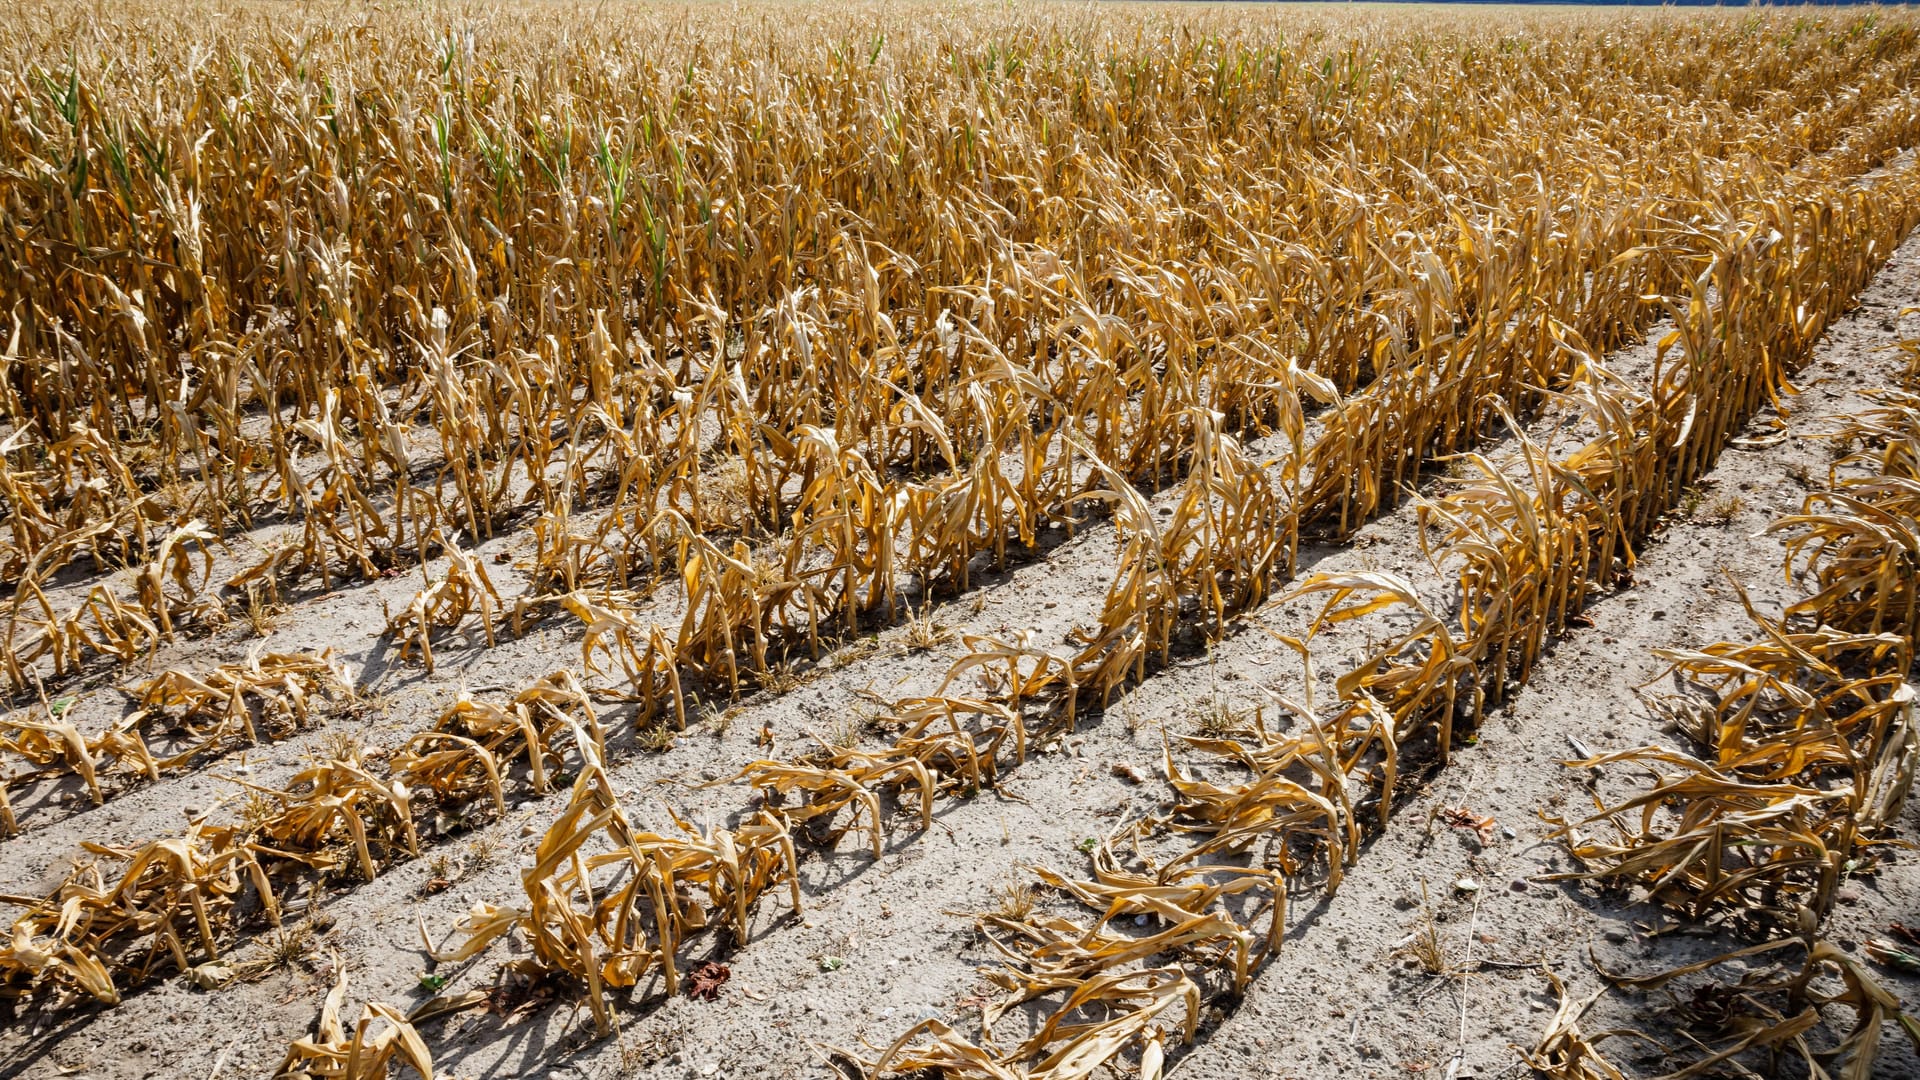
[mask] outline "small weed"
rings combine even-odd
[[[1728,494],[1716,497],[1708,502],[1698,519],[1710,524],[1721,525],[1729,524],[1745,507],[1745,500],[1737,494]]]
[[[241,828],[248,833],[256,832],[281,813],[282,807],[278,800],[263,792],[248,787],[245,791],[240,809]]]
[[[809,679],[809,675],[799,672],[791,662],[782,661],[772,665],[766,670],[751,673],[751,677],[759,689],[778,695],[787,693],[805,684]]]
[[[835,720],[827,733],[826,740],[831,746],[845,748],[858,747],[866,728],[868,718],[857,713],[849,713]]]
[[[462,865],[448,852],[438,852],[428,862],[429,879],[422,887],[423,892],[430,895],[438,893],[450,887],[462,874]]]
[[[1690,519],[1695,517],[1706,500],[1706,492],[1698,486],[1690,486],[1683,491],[1679,501],[1679,509],[1683,517]]]
[[[716,738],[723,738],[730,729],[732,723],[740,714],[740,709],[736,707],[722,709],[708,705],[701,720],[701,726]]]
[[[1248,710],[1236,707],[1228,696],[1215,687],[1198,709],[1197,724],[1201,734],[1216,738],[1223,737],[1245,730],[1248,722]]]
[[[993,906],[987,914],[1013,922],[1024,922],[1034,910],[1039,892],[1031,883],[1011,881],[993,887]]]
[[[919,613],[910,617],[906,625],[902,641],[904,648],[911,653],[931,651],[953,639],[954,630],[933,620],[931,611],[932,605],[930,599],[922,607]]]
[[[265,637],[275,629],[287,608],[278,599],[278,590],[269,584],[270,593],[257,585],[249,585],[247,589],[244,618],[255,637]]]
[[[1247,729],[1250,719],[1257,718],[1257,711],[1237,706],[1219,684],[1217,668],[1209,658],[1209,689],[1207,698],[1201,703],[1197,711],[1197,722],[1200,733],[1218,739]]]
[[[1417,929],[1408,948],[1409,952],[1425,973],[1436,976],[1445,975],[1451,972],[1450,962],[1430,905],[1427,886],[1424,878],[1421,883],[1422,900],[1421,909],[1423,920],[1421,927]]]
[[[466,845],[466,862],[476,869],[491,864],[498,855],[499,845],[496,840],[485,837],[477,837]]]
[[[266,954],[262,961],[268,969],[289,967],[308,956],[314,948],[314,935],[310,926],[284,927],[265,937]]]
[[[338,730],[326,733],[321,742],[322,755],[327,759],[351,765],[358,765],[362,762],[365,752],[364,740],[360,733],[351,731]]]

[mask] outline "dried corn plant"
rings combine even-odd
[[[350,859],[365,880],[373,881],[383,860],[374,851],[417,856],[421,849],[414,820],[413,795],[403,781],[377,778],[358,761],[328,760],[294,774],[285,789],[272,789],[241,780],[233,781],[278,805],[247,824],[247,842],[258,856],[270,863],[293,862],[324,873],[336,871]]]
[[[26,909],[14,918],[10,942],[0,955],[0,993],[58,1008],[85,999],[114,1005],[123,990],[171,971],[188,972],[200,957],[220,959],[224,934],[234,923],[243,901],[257,904],[277,924],[278,910],[264,869],[236,830],[195,821],[178,837],[131,850],[87,843],[92,860],[77,867],[58,888],[38,900],[6,899]]]
[[[1183,1010],[1187,1018],[1178,1033],[1191,1042],[1199,1007],[1199,990],[1179,968],[1140,970],[1081,978],[1051,974],[1034,976],[1025,986],[1009,987],[1011,993],[1069,991],[1065,999],[1033,1035],[1011,1050],[999,1052],[973,1043],[940,1020],[921,1021],[871,1061],[861,1061],[869,1075],[910,1075],[930,1071],[959,1080],[1073,1080],[1129,1054],[1135,1058],[1141,1080],[1159,1080],[1163,1075],[1167,1013]]]
[[[1897,995],[1884,986],[1860,961],[1814,932],[1810,912],[1799,933],[1649,976],[1608,976],[1618,985],[1636,992],[1666,989],[1670,1000],[1666,1009],[1694,1046],[1681,1067],[1666,1075],[1689,1077],[1794,1061],[1793,1068],[1842,1080],[1867,1080],[1876,1075],[1884,1024],[1895,1023],[1920,1050],[1920,1021],[1906,1014]],[[1842,1011],[1851,1015],[1851,1023],[1842,1028],[1829,1014]]]
[[[386,1080],[394,1063],[406,1064],[423,1080],[433,1080],[435,1074],[429,1049],[407,1016],[395,1007],[380,1002],[367,1002],[350,1032],[340,1020],[347,989],[347,965],[336,953],[330,961],[338,975],[325,998],[312,1036],[293,1041],[274,1076],[276,1080]]]
[[[1748,608],[1762,639],[1745,643],[1717,643],[1698,650],[1658,650],[1655,655],[1671,663],[1670,674],[1690,691],[1654,702],[1726,772],[1757,779],[1815,782],[1842,775],[1852,781],[1846,795],[1851,814],[1869,831],[1884,828],[1896,820],[1910,788],[1915,748],[1913,693],[1905,681],[1912,653],[1904,639],[1887,635],[1852,635],[1827,629],[1794,632]]]
[[[1558,976],[1547,970],[1546,976],[1558,1000],[1556,1010],[1532,1049],[1515,1048],[1526,1065],[1547,1080],[1627,1080],[1627,1076],[1600,1052],[1598,1044],[1623,1032],[1608,1031],[1588,1034],[1580,1026],[1581,1019],[1606,992],[1604,987],[1583,998],[1575,999]]]
[[[562,764],[569,749],[583,762],[606,759],[605,735],[587,691],[568,671],[560,670],[534,681],[503,706],[474,700],[463,695],[443,712],[431,731],[416,738],[415,742],[450,743],[454,757],[426,770],[446,776],[466,774],[468,779],[451,781],[457,785],[477,783],[479,775],[486,775],[485,787],[498,795],[502,764],[524,761],[528,783],[536,795],[551,791],[550,772]],[[420,759],[408,754],[395,764],[396,775],[412,775]],[[444,789],[430,784],[437,793]]]
[[[1476,724],[1482,707],[1481,674],[1475,659],[1482,646],[1470,638],[1464,640],[1422,598],[1409,580],[1388,572],[1359,571],[1313,574],[1280,601],[1323,595],[1327,598],[1310,627],[1310,636],[1330,626],[1404,608],[1411,625],[1387,629],[1384,643],[1371,644],[1372,654],[1336,680],[1339,697],[1366,710],[1368,701],[1374,701],[1387,716],[1388,776],[1402,744],[1430,735],[1443,762],[1451,750],[1456,720],[1460,717],[1463,692],[1469,704],[1465,719]]]
[[[434,667],[431,639],[433,630],[456,628],[471,615],[476,615],[488,646],[495,643],[494,629],[503,603],[480,558],[463,551],[449,539],[437,537],[448,562],[445,574],[415,594],[398,614],[389,613],[385,634],[399,641],[401,658],[407,658],[417,649],[428,672]]]
[[[1025,761],[1028,734],[1021,714],[1013,708],[988,700],[934,696],[906,698],[888,704],[872,725],[895,732],[891,752],[916,760],[932,776],[937,778],[944,792],[964,794],[995,787],[1002,769],[1016,767]]]
[[[1647,747],[1575,762],[1586,767],[1626,762],[1656,769],[1654,785],[1617,803],[1598,807],[1584,822],[1557,824],[1572,853],[1588,869],[1575,877],[1642,884],[1651,899],[1697,920],[1716,910],[1771,921],[1792,920],[1802,906],[1824,911],[1830,904],[1842,870],[1869,838],[1861,834],[1844,796],[1794,783],[1747,780],[1676,751]],[[1602,823],[1605,832],[1583,833],[1582,827]]]
[[[1653,769],[1655,785],[1578,823],[1607,822],[1611,837],[1582,836],[1577,825],[1562,828],[1588,877],[1644,883],[1654,898],[1697,918],[1723,909],[1791,922],[1802,908],[1825,915],[1843,870],[1868,868],[1909,795],[1920,756],[1911,688],[1905,683],[1911,652],[1905,639],[1887,635],[1852,635],[1826,628],[1795,633],[1746,604],[1760,639],[1745,643],[1717,643],[1698,650],[1659,650],[1684,692],[1653,702],[1710,760],[1659,748],[1644,748],[1576,764],[1628,761]]]
[[[465,960],[509,932],[525,933],[537,965],[582,981],[599,1030],[612,1030],[613,1016],[608,990],[631,988],[650,972],[659,971],[669,995],[677,993],[680,943],[708,926],[724,927],[741,943],[749,937],[752,913],[761,897],[785,884],[794,910],[801,908],[796,855],[786,824],[776,815],[762,814],[738,829],[713,828],[704,834],[680,821],[681,837],[633,830],[597,758],[582,768],[567,808],[547,831],[536,850],[534,864],[520,873],[527,906],[515,909],[479,903],[458,926],[465,940],[445,953],[426,945],[437,961]],[[689,892],[696,887],[707,893],[704,906]]]
[[[583,624],[582,667],[588,675],[604,673],[595,658],[604,655],[618,665],[626,677],[631,697],[642,705],[637,719],[643,724],[670,715],[676,729],[684,730],[686,703],[676,649],[666,632],[656,625],[642,625],[623,597],[609,593],[591,595],[577,591],[560,598],[560,605]]]
[[[161,719],[185,735],[187,744],[158,763],[162,769],[184,768],[212,754],[261,743],[263,737],[278,741],[310,726],[317,720],[316,707],[324,700],[340,701],[353,695],[352,673],[332,657],[331,649],[315,653],[251,653],[244,662],[220,665],[201,674],[175,667],[135,685],[129,690],[141,710],[125,724],[130,731]]]
[[[106,801],[99,775],[101,763],[126,754],[148,770],[155,768],[153,761],[138,733],[129,733],[125,741],[87,740],[73,724],[52,720],[43,722],[16,716],[0,722],[0,751],[27,764],[30,768],[24,772],[12,771],[0,781],[0,790],[50,773],[75,775],[84,783],[93,802],[97,805]],[[18,830],[9,811],[8,834]]]
[[[1920,645],[1920,517],[1920,398],[1896,390],[1878,393],[1879,405],[1847,420],[1838,435],[1867,445],[1835,465],[1858,463],[1873,466],[1876,475],[1841,479],[1829,490],[1809,495],[1800,514],[1784,517],[1770,525],[1768,532],[1789,532],[1787,574],[1811,576],[1814,592],[1789,608],[1789,615],[1808,615],[1824,624],[1867,633],[1892,632]]]
[[[713,783],[744,782],[758,788],[783,820],[796,824],[815,822],[814,831],[828,847],[846,833],[864,828],[875,860],[883,855],[886,829],[878,786],[897,777],[919,781],[923,821],[930,823],[932,784],[923,766],[911,758],[889,760],[861,754],[848,748],[829,748],[795,762],[763,760],[750,763],[734,776]],[[825,828],[842,811],[851,808],[848,818],[838,829]],[[783,800],[798,793],[801,797],[797,806],[785,806]]]

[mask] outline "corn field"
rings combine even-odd
[[[14,930],[0,949],[0,1016],[49,1051],[153,1024],[171,983],[248,1017],[273,980],[299,979],[285,1039],[241,1067],[283,1077],[465,1076],[463,1028],[571,1005],[587,1026],[540,1067],[606,1046],[630,1072],[670,1057],[640,1035],[674,997],[729,1002],[728,971],[856,907],[915,908],[911,889],[868,897],[859,872],[971,842],[969,874],[1012,875],[992,910],[916,912],[984,957],[969,1012],[863,1024],[860,1046],[818,1042],[815,1059],[861,1075],[1043,1080],[1166,1075],[1202,1047],[1304,932],[1294,915],[1381,871],[1367,853],[1517,705],[1601,604],[1640,588],[1639,564],[1731,452],[1766,452],[1755,426],[1786,425],[1821,345],[1920,222],[1920,22],[1902,11],[1573,12],[949,5],[617,7],[379,5],[327,10],[193,0],[120,9],[31,0],[0,34],[0,583],[13,597],[0,626],[0,899]],[[1827,474],[1762,532],[1794,597],[1773,611],[1738,593],[1749,636],[1658,651],[1683,693],[1656,702],[1674,743],[1574,755],[1579,770],[1648,772],[1648,786],[1548,818],[1572,888],[1636,889],[1666,917],[1735,927],[1753,940],[1731,956],[1792,961],[1726,992],[1779,1022],[1699,1051],[1706,1064],[1784,1053],[1850,1078],[1876,1075],[1882,1021],[1920,1039],[1895,990],[1821,930],[1846,881],[1892,864],[1919,752],[1910,675],[1920,636],[1920,351],[1911,338],[1836,431]],[[1000,806],[1063,775],[1161,691],[1184,696],[1252,639],[1275,642],[1294,671],[1247,674],[1259,705],[1186,726],[1159,715],[1150,769],[1102,759],[1107,782],[1152,793],[1022,862]],[[1548,973],[1562,1004],[1520,1062],[1552,1077],[1627,1076],[1579,1026],[1594,1003]],[[406,943],[363,957],[339,924],[400,918]],[[1381,527],[1402,532],[1419,566],[1376,566],[1365,550]],[[1855,1027],[1810,1050],[1829,1005],[1853,1009]],[[1651,991],[1713,964],[1623,982]]]

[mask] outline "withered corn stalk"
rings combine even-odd
[[[433,1080],[435,1074],[429,1049],[409,1018],[395,1007],[379,1002],[368,1002],[350,1032],[340,1020],[347,988],[347,964],[335,953],[330,961],[338,974],[324,1001],[312,1036],[295,1041],[274,1075],[275,1080],[388,1080],[391,1063],[404,1063],[423,1080]]]
[[[1261,839],[1308,837],[1327,860],[1326,888],[1337,888],[1344,851],[1360,825],[1353,810],[1370,787],[1387,813],[1400,758],[1408,749],[1430,744],[1444,760],[1459,722],[1474,724],[1487,700],[1527,677],[1543,646],[1632,553],[1631,548],[1807,352],[1819,332],[1915,224],[1912,208],[1886,210],[1868,192],[1905,199],[1920,179],[1909,165],[1858,189],[1756,199],[1743,217],[1686,237],[1704,250],[1684,301],[1664,304],[1675,327],[1662,339],[1650,389],[1630,392],[1586,358],[1564,400],[1587,413],[1600,435],[1565,456],[1520,439],[1521,479],[1480,458],[1467,458],[1477,477],[1423,507],[1423,522],[1442,526],[1447,558],[1460,564],[1460,610],[1454,626],[1392,575],[1314,576],[1294,594],[1330,596],[1315,627],[1399,607],[1411,610],[1414,624],[1338,682],[1346,711],[1328,722],[1301,708],[1293,732],[1249,750],[1232,739],[1215,745],[1248,766],[1252,780],[1229,788],[1186,780],[1169,754],[1166,771],[1184,800],[1179,811],[1213,833],[1167,868],[1246,848]],[[1857,828],[1897,809],[1911,780],[1915,747],[1908,699],[1883,680],[1858,694],[1860,745],[1836,733],[1828,753],[1863,769],[1852,787],[1830,791],[1725,775],[1703,763],[1636,807],[1679,797],[1696,806],[1689,827],[1761,844],[1740,866],[1713,859],[1703,876],[1669,864],[1660,883],[1709,902],[1758,889],[1783,908],[1803,900],[1787,889],[1800,880],[1814,900],[1829,895],[1842,860],[1853,852]],[[938,1067],[951,1077],[1049,1076],[1060,1061],[1042,1040],[1005,1055],[992,1054],[946,1030],[921,1026],[872,1064],[874,1070]],[[992,971],[1021,1000],[1055,991],[1065,996],[1056,1020],[1071,1014],[1087,980],[1118,975],[1103,964],[1048,982],[1046,916],[1016,930],[1041,947]],[[1143,901],[1047,873],[1041,879],[1112,915]],[[1143,1071],[1158,1054],[1146,1040],[1119,1040],[1099,1047],[1103,1061],[1137,1049]],[[1273,886],[1273,919],[1280,920],[1287,881],[1303,868],[1289,865]],[[1748,295],[1806,297],[1797,307],[1747,301]],[[1231,962],[1236,988],[1244,982],[1249,953],[1242,947]],[[1866,646],[1907,656],[1893,638]],[[1689,842],[1687,850],[1715,852],[1714,845]],[[1152,957],[1125,951],[1114,963]]]
[[[651,971],[659,971],[670,996],[678,991],[678,943],[709,924],[726,927],[738,941],[746,941],[757,900],[784,883],[795,911],[801,904],[795,851],[783,820],[767,813],[738,829],[715,828],[704,834],[680,821],[680,837],[633,830],[597,758],[581,769],[568,807],[542,837],[532,865],[521,872],[526,906],[510,908],[478,903],[458,927],[466,938],[448,952],[435,951],[422,925],[423,940],[436,961],[458,961],[477,954],[502,935],[524,933],[540,966],[582,980],[599,1030],[612,1030],[610,990],[632,988]],[[697,887],[707,894],[705,904],[690,894]]]
[[[397,617],[396,633],[428,659],[434,625],[563,609],[580,622],[586,673],[624,680],[644,723],[685,723],[685,682],[732,690],[794,654],[893,617],[899,597],[967,587],[972,569],[1106,506],[1118,525],[1122,570],[1076,655],[981,639],[959,671],[1005,667],[1009,694],[968,707],[902,705],[902,716],[939,717],[879,753],[834,746],[811,769],[848,775],[807,795],[848,804],[978,786],[1022,748],[1034,698],[1072,718],[1169,654],[1183,618],[1211,637],[1287,579],[1303,526],[1341,535],[1398,497],[1434,455],[1469,449],[1500,422],[1495,394],[1519,415],[1564,389],[1625,425],[1502,506],[1448,512],[1488,545],[1467,555],[1470,612],[1408,640],[1351,680],[1341,711],[1211,825],[1231,850],[1266,826],[1321,837],[1330,867],[1346,860],[1357,800],[1316,771],[1363,772],[1386,813],[1402,742],[1451,743],[1455,702],[1490,698],[1673,496],[1778,375],[1763,357],[1794,357],[1903,231],[1912,180],[1900,172],[1867,195],[1843,187],[1911,142],[1920,125],[1908,88],[1920,64],[1909,20],[1822,17],[1731,68],[1714,62],[1738,27],[1630,22],[1607,34],[1569,28],[1550,59],[1473,28],[1419,36],[1371,22],[1336,49],[1250,13],[841,15],[741,31],[730,15],[620,14],[586,41],[550,12],[503,36],[481,15],[336,26],[316,15],[237,11],[215,37],[49,2],[0,39],[0,207],[2,566],[15,588],[1,650],[14,688],[149,654],[165,637],[216,621],[225,590],[389,572],[447,551],[456,566]],[[335,762],[281,798],[289,862],[412,850],[411,796],[450,807],[546,786],[557,761],[601,761],[603,741],[582,695],[460,709],[414,739],[389,777]],[[1666,314],[1677,317],[1681,360],[1637,398],[1599,384],[1589,361]],[[532,593],[502,599],[450,541],[477,542],[524,512],[535,519]],[[292,527],[219,586],[206,559],[228,537],[279,515]],[[638,949],[633,933],[569,921],[571,893],[549,901],[527,932]],[[856,58],[836,31],[870,16],[879,46]],[[678,618],[655,624],[641,598],[677,585]],[[133,592],[58,574],[133,568]],[[1144,512],[1144,490],[1178,483],[1168,522]],[[1138,1003],[1171,984],[1121,983],[1111,992]],[[1161,1037],[1130,1028],[1110,1035],[1148,1054]],[[1559,504],[1522,524],[1518,499]],[[1252,446],[1282,435],[1271,466]]]
[[[265,871],[251,848],[236,830],[195,821],[177,838],[154,842],[136,850],[85,844],[93,860],[76,868],[61,886],[42,899],[4,898],[6,903],[26,909],[14,917],[9,942],[0,952],[0,992],[11,998],[44,1000],[56,1007],[87,998],[106,1004],[118,1003],[122,989],[168,971],[186,972],[202,957],[217,961],[236,917],[236,905],[249,898],[276,925],[280,916]]]
[[[1707,87],[1663,85],[1661,109],[1595,112],[1527,58],[1477,50],[1472,33],[1419,47],[1377,26],[1342,64],[1391,72],[1421,100],[1462,101],[1497,83],[1505,128],[1564,148],[1546,162],[1463,106],[1420,113],[1301,52],[1271,49],[1261,20],[1213,14],[1197,52],[1174,47],[1174,22],[1142,14],[1133,45],[1063,11],[1041,19],[1042,63],[947,64],[982,23],[890,24],[872,63],[854,65],[821,35],[781,30],[642,66],[678,74],[676,88],[583,61],[565,82],[507,94],[510,77],[566,31],[558,19],[463,49],[407,23],[381,23],[377,75],[361,40],[323,23],[302,24],[299,57],[260,45],[245,14],[200,65],[187,34],[160,35],[135,63],[76,56],[56,72],[26,42],[73,31],[78,13],[53,4],[7,55],[3,140],[28,167],[3,179],[14,219],[0,291],[12,378],[0,404],[12,424],[0,468],[19,580],[7,653],[16,687],[39,661],[66,675],[93,654],[138,657],[185,612],[218,610],[181,555],[275,510],[296,519],[288,540],[229,580],[231,589],[295,574],[371,574],[428,557],[457,528],[478,539],[522,507],[538,511],[539,592],[632,587],[666,573],[682,578],[689,619],[645,665],[650,704],[668,667],[732,684],[781,647],[860,627],[912,585],[966,581],[972,555],[1028,543],[1110,483],[1087,467],[1088,452],[1134,484],[1155,485],[1199,468],[1195,498],[1225,482],[1250,506],[1273,500],[1217,466],[1222,439],[1285,433],[1280,547],[1303,519],[1345,531],[1397,496],[1431,454],[1465,448],[1492,423],[1491,394],[1521,407],[1662,313],[1643,299],[1681,285],[1688,247],[1664,225],[1719,206],[1731,175],[1849,176],[1879,162],[1912,128],[1907,29],[1835,21]],[[1095,690],[1164,647],[1167,598],[1130,588],[1099,629]],[[107,592],[72,610],[47,603],[51,570],[105,547],[147,568],[136,607]],[[1257,537],[1225,566],[1185,566],[1216,624],[1290,561]],[[1568,48],[1596,102],[1646,94],[1609,42],[1575,35]],[[1711,53],[1715,38],[1636,26],[1643,54],[1676,71]],[[789,67],[819,74],[821,94],[736,94]],[[597,48],[660,40],[656,15],[603,27]],[[438,593],[396,629],[425,652],[428,622],[453,617]],[[1240,528],[1195,504],[1168,543]],[[1301,393],[1334,409],[1308,451]],[[273,180],[288,146],[309,164],[296,183]],[[361,98],[336,111],[320,87],[352,82]],[[369,192],[409,191],[406,206],[369,211]],[[404,101],[439,101],[425,138]],[[657,535],[663,514],[692,526],[684,542]],[[1202,101],[1197,129],[1164,105]],[[1843,77],[1855,88],[1840,105],[1818,88]],[[255,120],[225,129],[214,118],[234,107]],[[132,528],[87,531],[106,514]]]

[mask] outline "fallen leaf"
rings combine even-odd
[[[713,961],[705,961],[692,968],[689,974],[688,996],[699,1000],[712,1001],[716,1000],[721,986],[727,982],[731,974],[728,965]]]

